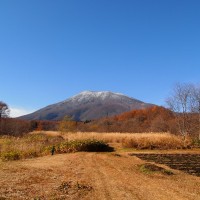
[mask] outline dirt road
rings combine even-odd
[[[141,171],[139,166],[145,163],[145,162],[134,156],[129,156],[125,153],[120,154],[120,155],[112,153],[74,153],[70,154],[63,154],[43,157],[20,161],[6,162],[0,162],[0,199],[30,199],[67,199],[104,200],[153,200],[157,199],[162,200],[167,200],[171,199],[176,200],[200,200],[200,178],[186,174],[177,170],[172,170],[175,175],[169,175],[158,173],[149,174]]]

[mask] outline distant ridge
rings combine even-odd
[[[98,119],[104,117],[108,116],[112,116],[128,111],[135,109],[140,109],[149,107],[154,105],[153,104],[145,103],[141,101],[127,96],[119,93],[115,93],[107,91],[83,91],[77,95],[58,103],[50,105],[39,110],[33,113],[20,117],[20,119],[33,120],[59,120],[63,119],[63,117],[67,115],[71,116],[74,120],[81,121]]]

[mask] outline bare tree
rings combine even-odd
[[[181,84],[179,83],[174,86],[172,95],[166,100],[166,102],[169,107],[174,113],[176,115],[176,119],[179,130],[182,136],[185,138],[189,132],[190,122],[190,118],[193,106],[193,100],[192,102],[193,97],[192,96],[193,86],[194,85],[185,83]]]
[[[192,109],[193,113],[198,113],[198,137],[200,141],[200,85],[195,85],[197,86],[193,86],[192,95],[193,100],[192,103]]]
[[[9,108],[7,104],[2,101],[0,101],[0,119],[3,118],[5,118],[9,116]]]

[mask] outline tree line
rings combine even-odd
[[[166,100],[167,107],[154,106],[149,108],[138,110],[133,110],[129,112],[126,112],[116,116],[103,118],[98,120],[87,120],[84,122],[76,122],[72,120],[69,116],[65,116],[63,120],[59,121],[42,121],[32,120],[32,121],[13,119],[9,118],[9,108],[7,104],[1,101],[0,102],[0,134],[17,135],[29,132],[35,130],[41,131],[42,130],[57,130],[62,132],[67,131],[82,131],[111,132],[168,132],[181,135],[185,138],[189,135],[200,139],[200,87],[194,84],[188,83],[177,83],[174,87],[170,96]]]

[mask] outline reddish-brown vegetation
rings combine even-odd
[[[79,126],[79,131],[87,131],[108,132],[138,132],[136,133],[143,132],[168,132],[177,133],[176,123],[175,120],[173,112],[163,107],[155,106],[149,108],[138,110],[133,110],[129,112],[126,112],[116,116],[112,117],[105,118],[87,123],[81,124]]]
[[[18,136],[22,135],[31,131],[38,130],[47,130],[45,131],[52,130],[57,130],[58,122],[52,121],[34,121],[22,120],[10,118],[1,118],[0,121],[0,135],[7,135]]]
[[[86,123],[79,123],[77,130],[82,131],[91,132],[89,131],[100,132],[129,132],[133,133],[152,132],[169,132],[173,134],[177,134],[180,135],[180,121],[178,121],[182,119],[182,113],[175,113],[163,107],[157,106],[152,107],[139,110],[134,110],[117,115],[113,117],[109,117],[101,119],[94,121],[90,121]],[[198,138],[199,126],[199,118],[198,114],[194,113],[187,113],[187,135]]]
[[[70,132],[124,132],[134,133],[151,132],[167,132],[175,134],[180,134],[179,129],[179,117],[181,121],[181,115],[173,112],[163,107],[155,106],[149,108],[138,110],[133,110],[129,112],[126,112],[116,116],[104,118],[97,120],[87,120],[84,122],[77,122],[69,120],[57,121],[48,121],[38,120],[28,121],[15,119],[3,118],[0,119],[0,134],[15,135],[19,135],[33,131],[57,131],[63,129]],[[197,137],[198,135],[199,126],[198,119],[199,119],[197,114],[189,114],[188,112],[187,118],[188,116],[187,132],[189,136]]]

